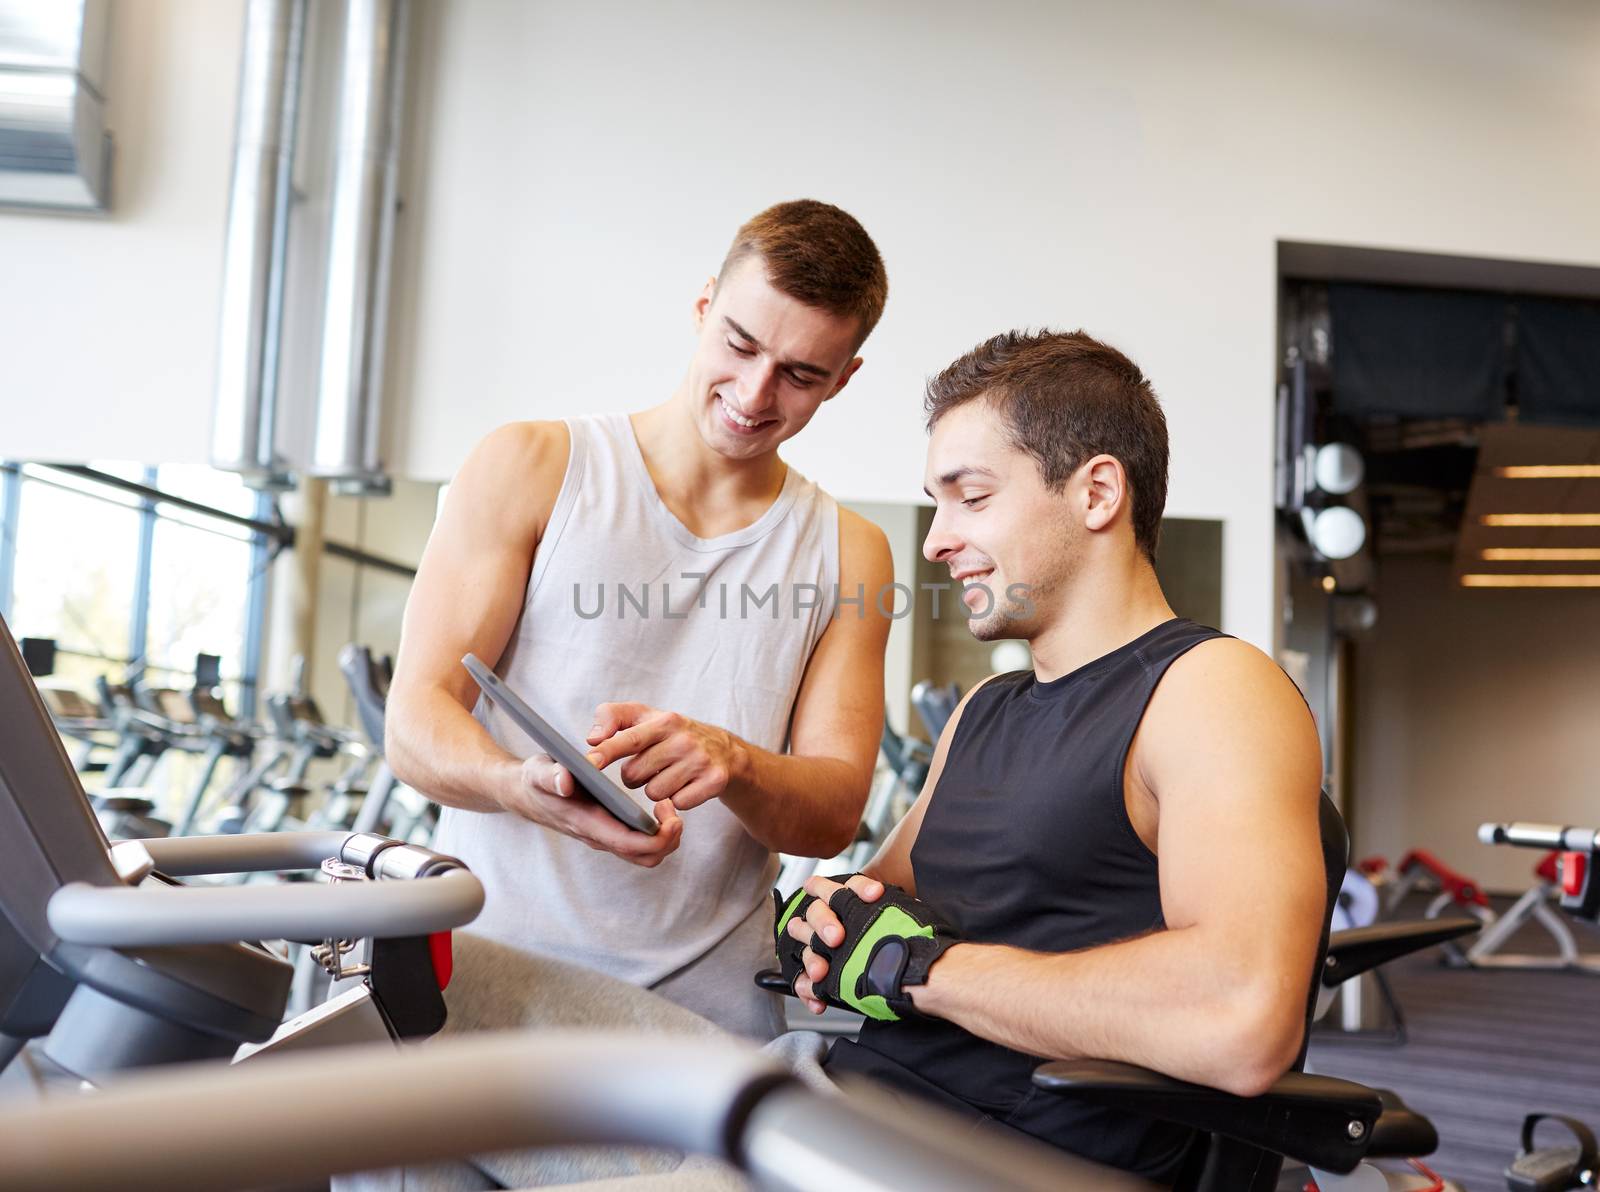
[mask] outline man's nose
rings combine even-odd
[[[943,562],[956,553],[964,546],[964,541],[949,528],[947,519],[942,510],[937,508],[923,547],[924,557],[934,563]]]
[[[746,364],[736,379],[735,392],[743,413],[749,415],[758,413],[766,409],[772,402],[777,378],[776,363],[761,358]]]

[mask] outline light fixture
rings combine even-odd
[[[1364,476],[1364,463],[1361,455],[1354,447],[1343,443],[1330,443],[1317,448],[1312,459],[1312,474],[1316,487],[1325,492],[1336,495],[1346,495],[1358,488]]]
[[[1547,527],[1600,526],[1600,513],[1509,513],[1483,515],[1480,519],[1481,524],[1487,526],[1518,527]]]
[[[1360,551],[1365,542],[1366,534],[1365,522],[1356,511],[1347,506],[1338,505],[1325,508],[1316,513],[1308,522],[1308,537],[1313,547],[1325,558],[1336,560],[1350,558]]]
[[[1330,575],[1326,575],[1322,578],[1321,585],[1324,592],[1329,593],[1333,593],[1337,588],[1337,582],[1334,576]]]
[[[1495,467],[1494,474],[1498,477],[1508,479],[1565,479],[1600,478],[1600,464],[1570,464],[1568,465],[1526,465]]]
[[[1482,588],[1600,588],[1600,574],[1503,574],[1465,574],[1460,577],[1460,586]]]
[[[1479,552],[1483,560],[1493,562],[1534,561],[1589,561],[1600,562],[1600,548],[1584,547],[1580,548],[1486,548]]]

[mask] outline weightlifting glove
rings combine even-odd
[[[894,886],[885,884],[882,897],[867,903],[847,887],[834,892],[828,904],[843,926],[846,937],[839,946],[830,946],[814,933],[810,948],[828,961],[828,975],[813,988],[816,998],[826,1004],[852,1010],[873,1019],[893,1022],[916,1013],[905,987],[925,984],[931,967],[959,938],[927,905]],[[788,934],[788,922],[804,915],[816,897],[799,890],[785,903],[776,896],[776,946],[785,986],[793,993],[795,980],[804,973],[802,954],[805,946]]]

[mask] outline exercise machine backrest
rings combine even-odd
[[[25,1038],[48,1030],[72,986],[49,961],[60,942],[47,923],[46,910],[51,894],[72,881],[103,887],[120,884],[105,838],[9,628],[0,617],[0,1033]]]
[[[49,1034],[66,1017],[110,1023],[117,1014],[155,1025],[156,1043],[129,1041],[127,1052],[72,1053],[67,1032],[62,1036],[63,1051],[50,1053],[72,1072],[161,1061],[169,1054],[227,1054],[241,1040],[267,1039],[280,1019],[293,971],[284,961],[261,948],[240,943],[210,943],[178,948],[90,946],[63,941],[49,924],[49,905],[63,887],[118,888],[125,885],[76,773],[5,622],[0,619],[0,1034],[19,1040]],[[78,1027],[77,1039],[116,1037],[115,1028],[96,1033]]]

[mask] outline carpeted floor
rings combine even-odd
[[[1460,970],[1440,966],[1436,953],[1395,962],[1385,970],[1408,1024],[1408,1042],[1397,1046],[1341,1040],[1320,1031],[1313,1039],[1309,1065],[1318,1072],[1394,1089],[1415,1109],[1433,1119],[1442,1143],[1429,1162],[1438,1173],[1458,1180],[1471,1192],[1505,1189],[1504,1169],[1516,1152],[1523,1115],[1536,1111],[1556,1111],[1579,1117],[1600,1129],[1600,973]],[[1550,951],[1536,926],[1518,934],[1510,951]],[[1600,958],[1600,933],[1580,923],[1573,926],[1580,948]],[[1557,1139],[1558,1127],[1546,1126]]]

